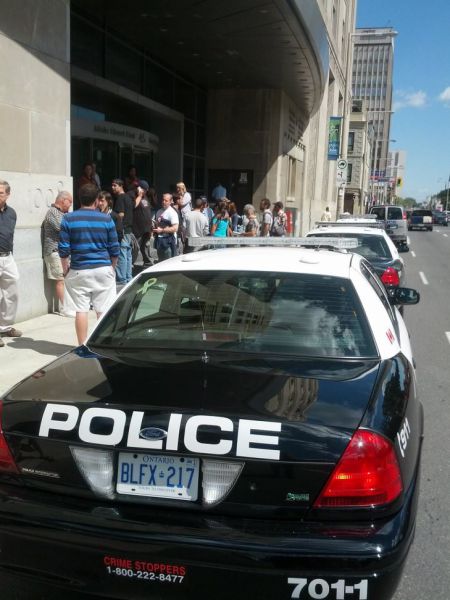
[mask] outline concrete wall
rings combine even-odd
[[[47,312],[51,307],[51,290],[44,277],[41,255],[40,226],[47,209],[60,189],[73,190],[70,175],[70,96],[69,35],[69,4],[63,0],[22,0],[18,2],[0,0],[0,56],[9,58],[0,61],[0,177],[11,184],[10,204],[18,214],[14,253],[21,276],[18,321]]]
[[[305,119],[295,102],[280,90],[210,90],[208,97],[207,152],[208,162],[207,169],[242,169],[253,170],[253,204],[258,209],[261,198],[267,197],[273,202],[281,200],[287,208],[296,209],[298,215],[301,209],[304,184],[304,146],[300,142],[305,126]],[[292,178],[293,184],[290,191],[288,184],[290,172],[289,163],[295,162],[295,174]]]
[[[280,92],[276,90],[244,90],[227,89],[223,90],[210,90],[208,96],[207,147],[208,169],[240,169],[253,170],[254,196],[254,203],[259,204],[259,199],[267,196],[272,199],[276,193],[276,161],[278,156],[280,117]]]

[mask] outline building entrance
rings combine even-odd
[[[83,165],[87,162],[95,162],[101,182],[102,189],[110,190],[112,180],[118,177],[123,179],[127,176],[130,165],[135,165],[139,178],[147,180],[150,185],[154,182],[154,159],[158,149],[158,138],[151,133],[122,125],[104,121],[98,122],[79,119],[72,119],[72,175],[74,179],[74,189],[75,201],[77,200],[78,182],[83,170]]]
[[[244,169],[240,170],[212,169],[208,171],[208,198],[212,200],[211,194],[214,187],[219,183],[227,189],[227,198],[236,204],[239,213],[242,214],[242,210],[245,204],[252,204],[253,188],[253,171]]]

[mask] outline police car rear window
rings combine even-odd
[[[198,272],[190,272],[143,274],[131,286],[99,324],[89,341],[90,348],[103,347],[157,349],[215,350],[219,351],[329,357],[374,357],[376,352],[364,312],[351,282],[347,279],[320,275],[249,272]]]
[[[385,239],[380,235],[373,235],[361,233],[348,233],[340,232],[336,229],[333,229],[333,231],[329,233],[316,233],[310,234],[310,236],[317,237],[333,237],[352,238],[357,239],[359,245],[355,248],[352,248],[351,251],[360,255],[368,259],[369,261],[374,258],[381,258],[392,259],[392,254]]]

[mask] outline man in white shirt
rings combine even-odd
[[[205,214],[202,213],[203,203],[203,199],[198,197],[195,201],[195,208],[190,212],[185,215],[186,231],[186,235],[188,239],[192,237],[204,237],[209,235],[209,224],[208,219]],[[191,252],[200,249],[191,247],[188,245],[185,252]]]
[[[152,230],[156,237],[156,248],[159,262],[177,255],[177,250],[176,235],[179,225],[179,218],[177,212],[172,206],[172,195],[169,193],[164,193],[162,199],[162,208],[156,213],[156,227]]]
[[[331,215],[329,207],[327,206],[324,212],[322,213],[320,221],[329,222],[331,221]]]

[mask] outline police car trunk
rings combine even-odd
[[[14,485],[98,503],[160,507],[234,515],[297,518],[314,508],[363,507],[389,503],[399,492],[398,469],[392,468],[393,481],[381,477],[369,490],[357,485],[345,485],[343,471],[353,472],[361,467],[356,449],[363,431],[358,429],[374,397],[380,368],[380,346],[351,278],[352,255],[271,248],[261,260],[261,249],[246,249],[247,270],[230,269],[230,264],[239,264],[242,250],[226,252],[226,261],[217,251],[200,252],[160,264],[144,273],[127,288],[95,330],[86,345],[64,355],[11,390],[2,401],[1,468]],[[391,447],[387,461],[396,460]]]

